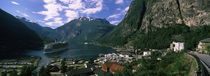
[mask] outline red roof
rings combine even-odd
[[[102,70],[107,71],[109,70],[113,73],[117,71],[121,71],[125,68],[124,67],[120,65],[116,62],[108,62],[110,63],[106,63],[102,66]]]

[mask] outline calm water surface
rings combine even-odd
[[[116,53],[116,51],[110,48],[105,47],[101,47],[92,45],[75,45],[73,46],[69,46],[69,49],[68,50],[57,53],[47,54],[47,55],[43,53],[43,50],[30,51],[26,53],[26,55],[31,56],[38,56],[42,58],[40,62],[39,66],[47,65],[52,59],[51,57],[55,57],[56,55],[56,57],[65,58],[81,58],[86,59],[93,58],[97,58],[99,54],[105,54],[112,53]]]

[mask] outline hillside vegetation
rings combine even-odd
[[[1,36],[0,41],[0,46],[1,56],[5,55],[9,55],[15,53],[20,53],[24,51],[24,50],[39,49],[43,46],[43,43],[41,38],[33,31],[26,26],[25,25],[25,24],[20,21],[13,16],[0,9],[0,32]],[[8,53],[10,54],[7,54]]]
[[[149,57],[151,58],[145,57],[143,59],[129,63],[124,64],[122,65],[126,66],[126,70],[125,68],[122,72],[118,72],[113,75],[116,76],[188,76],[193,72],[198,70],[196,60],[192,57],[182,52],[183,53],[179,53],[171,52],[166,55],[167,56],[161,57],[160,55],[162,54],[158,53],[154,54]],[[132,66],[136,66],[134,65],[140,65],[135,73],[132,73]],[[159,58],[162,60],[157,60],[157,58]]]

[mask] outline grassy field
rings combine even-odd
[[[188,57],[190,62],[191,60],[191,67],[190,71],[189,76],[196,76],[196,71],[198,71],[198,64],[195,58],[189,55],[186,55],[187,59]]]

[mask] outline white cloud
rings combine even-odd
[[[25,13],[21,14],[25,17],[31,17],[27,14]]]
[[[125,15],[129,9],[129,6],[127,7],[119,13],[111,15],[108,17],[106,18],[108,19],[112,19],[110,18],[114,19],[117,19],[121,16]],[[109,23],[114,24],[116,25],[122,21],[120,20],[114,20]],[[117,9],[118,9],[118,8],[117,7]]]
[[[18,13],[22,16],[26,17],[30,17],[28,14],[21,12],[18,10],[16,10],[16,13]]]
[[[68,17],[67,22],[68,22],[74,19],[79,17],[79,13],[75,11],[69,10],[64,11],[67,12],[64,14]]]
[[[126,14],[129,8],[129,6],[127,7],[119,13],[111,15],[106,19],[116,18],[120,18],[119,17]],[[117,9],[118,9],[118,8],[117,7]]]
[[[124,1],[125,0],[116,0],[115,4],[122,4]]]
[[[64,24],[61,17],[58,17],[54,18],[54,21],[44,23],[47,25],[52,27],[53,28],[59,27],[60,26]]]
[[[117,8],[118,11],[122,9],[121,8]]]
[[[121,15],[121,13],[117,14],[114,14],[109,16],[108,19],[113,18],[119,18]]]
[[[50,3],[55,4],[56,2],[56,0],[42,0],[46,3],[49,4]]]
[[[122,11],[125,13],[129,10],[129,6],[127,7]]]
[[[67,17],[66,21],[63,22],[68,22],[79,17],[80,14],[87,15],[94,14],[101,11],[103,8],[103,0],[44,0],[42,1],[46,4],[43,5],[46,10],[37,12],[32,12],[32,13],[44,15],[45,16],[44,21],[46,21],[46,23],[44,24],[51,26],[49,27],[53,26],[54,28],[55,24],[57,26],[62,24],[64,23],[60,21],[63,20],[59,18],[64,16],[63,15],[62,16],[63,12],[65,17]],[[58,1],[60,2],[57,2]]]
[[[116,21],[112,21],[109,23],[117,25],[120,21],[121,23],[121,20],[114,20]]]
[[[86,9],[82,11],[82,13],[89,14],[94,14],[101,11],[103,7],[103,0],[92,0],[90,1],[92,5],[93,4],[95,3],[95,8],[86,8]]]
[[[12,4],[16,5],[20,5],[20,4],[14,1],[11,1]]]
[[[74,10],[83,8],[85,5],[82,1],[83,0],[59,0],[65,4],[68,4],[68,6],[70,9],[74,9]]]
[[[63,6],[60,4],[56,3],[56,0],[44,0],[44,1],[46,4],[44,6],[45,9],[47,9],[47,11],[43,11],[37,12],[39,14],[46,15],[45,19],[43,20],[47,20],[55,18],[56,16],[60,16],[59,11],[63,11],[61,10],[68,8],[64,6]]]
[[[66,3],[64,4],[69,4],[71,0],[58,0],[61,2]]]

